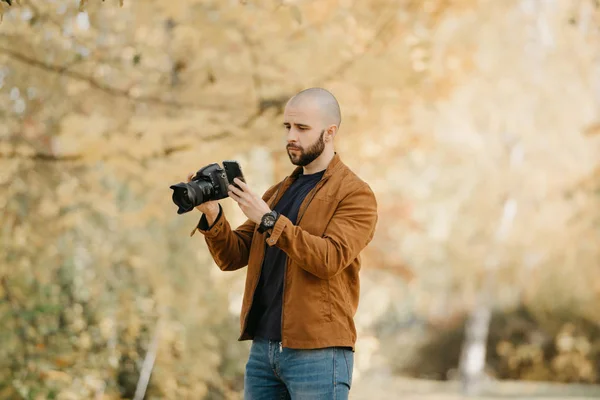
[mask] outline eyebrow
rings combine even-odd
[[[302,128],[310,128],[310,126],[306,124],[298,123],[295,124],[295,125]],[[289,126],[292,125],[288,122],[284,122],[283,125],[285,126]]]

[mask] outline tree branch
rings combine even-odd
[[[0,159],[29,160],[44,162],[85,162],[85,156],[81,154],[76,154],[64,155],[38,152],[30,155],[19,154],[16,150],[12,149],[11,151],[0,153]],[[191,150],[192,146],[188,144],[180,144],[166,147],[159,152],[159,153],[147,158],[139,160],[140,162],[148,160],[162,158],[184,151]],[[201,138],[201,141],[206,142],[211,142],[224,139],[232,136],[231,131],[224,131],[219,133]],[[103,161],[110,161],[113,155],[108,155],[100,159]]]
[[[335,77],[339,77],[354,65],[359,60],[367,54],[381,36],[393,23],[396,17],[395,12],[390,12],[388,17],[381,25],[366,45],[361,53],[341,63],[330,72],[318,78],[313,82],[313,86],[320,86],[325,82]]]
[[[4,153],[0,154],[0,159],[16,159],[29,160],[49,162],[53,162],[60,161],[64,162],[69,161],[78,161],[82,159],[82,155],[57,155],[46,153],[35,153],[31,155],[23,155],[19,154],[15,151]]]
[[[330,72],[314,80],[310,86],[321,86],[325,82],[336,76],[340,76],[353,66],[359,60],[367,54],[386,30],[393,24],[396,14],[393,12],[388,12],[389,16],[376,31],[373,36],[365,46],[364,50],[359,54],[351,58],[340,64]],[[262,99],[258,98],[258,108],[250,115],[246,119],[242,124],[243,129],[251,126],[257,118],[259,118],[267,109],[272,108],[276,109],[278,113],[282,113],[286,103],[291,95],[286,95],[274,98]],[[238,29],[242,34],[244,41],[248,47],[251,55],[251,60],[254,64],[254,69],[252,77],[255,90],[260,86],[261,82],[256,72],[258,61],[255,52],[256,43],[251,41],[247,36],[242,28]],[[382,11],[382,15],[387,13]]]
[[[160,335],[163,325],[162,319],[158,320],[151,342],[143,362],[134,396],[134,400],[140,400],[144,399],[149,381],[153,370],[156,357],[158,351]]]
[[[133,101],[182,108],[193,108],[222,110],[222,107],[216,105],[175,102],[169,101],[153,96],[145,96],[135,97],[131,95],[129,90],[117,88],[105,84],[78,72],[67,70],[71,65],[55,65],[36,59],[6,48],[0,46],[0,54],[4,54],[16,61],[56,74],[66,76],[73,79],[88,83],[92,87],[113,96],[129,99]]]

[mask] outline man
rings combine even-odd
[[[192,235],[197,231],[203,234],[211,254],[221,270],[231,271],[248,266],[241,316],[241,340],[253,340],[245,375],[245,399],[347,399],[351,385],[356,334],[353,318],[358,305],[359,287],[360,253],[372,239],[377,221],[377,206],[375,197],[369,186],[344,165],[335,151],[333,143],[341,122],[339,104],[332,94],[322,88],[312,88],[300,92],[289,100],[284,111],[284,126],[287,131],[287,152],[291,162],[297,167],[290,176],[272,187],[261,198],[236,177],[235,182],[241,190],[230,184],[228,193],[249,219],[233,231],[217,202],[208,202],[197,207],[203,214]]]

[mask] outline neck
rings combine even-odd
[[[335,150],[331,147],[326,147],[323,152],[319,157],[309,164],[303,168],[303,174],[308,175],[315,173],[325,170],[335,155]]]

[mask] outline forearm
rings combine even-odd
[[[206,219],[208,227],[212,227],[218,218],[221,214],[221,208],[219,205],[219,208],[215,211],[213,211],[207,212],[203,214]]]
[[[223,231],[212,237],[205,236],[205,241],[210,253],[218,267],[224,271],[233,271],[247,266],[249,258],[249,241],[229,226],[229,222],[225,221]]]
[[[203,235],[209,251],[219,268],[225,271],[230,271],[239,269],[247,265],[248,261],[250,245],[254,229],[254,224],[248,221],[233,231],[221,209],[217,215],[211,215],[203,214],[196,228],[192,234],[199,230]],[[214,220],[210,224],[210,219]]]
[[[284,251],[292,261],[305,270],[321,279],[330,279],[338,274],[351,263],[368,244],[373,237],[377,220],[377,209],[374,197],[370,190],[362,190],[353,193],[352,197],[340,203],[322,236],[313,235],[300,227],[295,225],[284,216],[280,216],[270,236],[267,240],[267,244],[271,246],[275,245]]]
[[[277,246],[285,252],[289,258],[303,269],[321,279],[329,279],[333,277],[346,266],[351,262],[348,248],[337,243],[328,238],[315,236],[305,231],[300,227],[293,225],[289,220],[284,222],[285,226],[284,231],[277,241]]]

